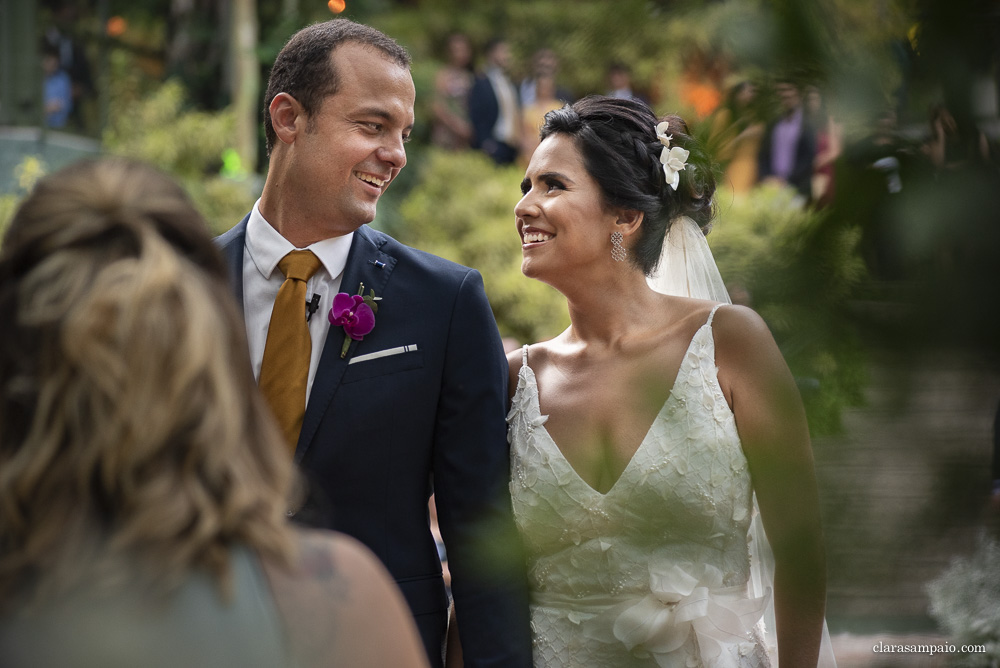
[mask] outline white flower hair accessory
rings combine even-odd
[[[689,151],[680,147],[669,148],[665,147],[661,150],[660,161],[663,167],[666,182],[670,187],[676,191],[679,183],[679,172],[685,169]]]
[[[665,121],[657,124],[655,128],[655,132],[658,140],[666,147],[669,147],[672,139],[672,135],[667,135],[666,133],[669,127],[669,123]]]
[[[687,160],[689,156],[689,151],[679,146],[669,147],[673,135],[667,135],[668,123],[664,121],[657,124],[655,128],[656,136],[663,146],[660,156],[660,161],[663,166],[666,183],[676,191],[679,183],[679,172],[685,169]]]

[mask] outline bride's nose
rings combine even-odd
[[[524,194],[514,207],[514,214],[517,219],[536,216],[537,214],[537,206],[533,203],[531,190],[528,193]]]

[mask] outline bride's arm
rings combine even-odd
[[[755,312],[744,307],[729,307],[720,310],[715,320],[716,357],[720,382],[733,410],[742,445],[748,461],[764,528],[774,553],[775,565],[775,589],[774,596],[780,666],[816,666],[824,616],[826,580],[816,481],[808,429],[802,403],[793,378],[765,323]]]

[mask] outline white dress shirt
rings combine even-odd
[[[278,267],[279,260],[296,248],[261,216],[258,200],[254,205],[247,225],[243,266],[243,303],[249,348],[254,376],[258,382],[272,309],[278,292],[285,279]],[[345,266],[353,237],[352,233],[320,241],[305,247],[318,257],[322,265],[307,283],[307,294],[310,301],[315,293],[319,295],[319,307],[308,321],[312,345],[307,384],[307,403],[330,325],[328,318],[334,296],[339,292]],[[353,294],[358,288],[347,286],[346,292]]]
[[[486,74],[493,88],[497,99],[499,112],[498,117],[493,129],[493,138],[512,146],[518,144],[520,113],[519,115],[517,93],[513,85],[501,68],[493,67],[487,70]]]

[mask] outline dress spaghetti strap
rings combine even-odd
[[[711,326],[716,313],[721,307],[728,304],[722,303],[717,303],[712,309],[707,320],[706,325]]]

